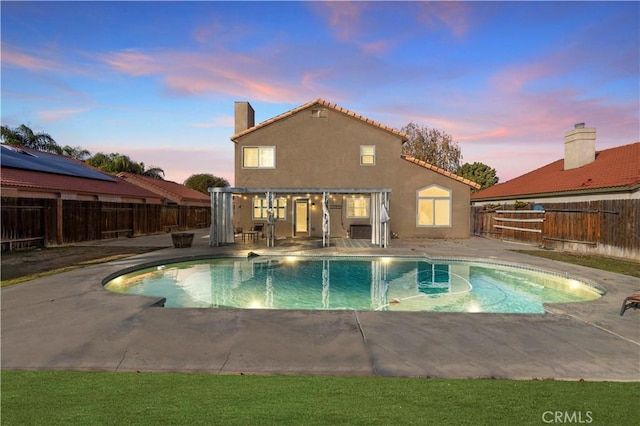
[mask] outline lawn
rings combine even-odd
[[[585,266],[610,272],[618,273],[640,278],[640,263],[629,260],[625,260],[601,256],[545,250],[513,250],[517,252],[567,263]]]
[[[97,246],[71,246],[12,251],[2,254],[1,283],[2,287],[16,284],[38,278],[52,275],[96,264],[104,263],[159,249],[152,247],[119,247]]]
[[[534,425],[545,424],[559,416],[568,423],[619,424],[628,424],[629,419],[635,418],[640,397],[640,387],[637,383],[560,381],[458,380],[411,378],[220,375],[158,373],[34,372],[4,371],[2,375],[2,425],[111,424],[238,424],[292,424],[297,425],[328,424],[370,425],[379,424]]]

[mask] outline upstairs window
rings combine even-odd
[[[360,145],[360,164],[364,166],[371,166],[375,165],[375,145]]]
[[[271,146],[266,147],[243,147],[243,168],[275,168],[275,147]]]
[[[432,185],[424,188],[417,191],[417,227],[440,227],[451,226],[452,207],[451,198],[451,191],[445,188],[436,185]]]

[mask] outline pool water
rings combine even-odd
[[[596,299],[603,294],[587,283],[546,272],[490,263],[459,261],[436,262],[421,258],[385,257],[277,257],[268,257],[211,259],[162,265],[119,276],[105,284],[105,288],[114,292],[162,297],[166,298],[165,307],[286,309],[321,310],[358,310],[523,313],[545,313],[544,303],[578,302]]]

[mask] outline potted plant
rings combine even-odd
[[[184,248],[191,247],[194,237],[194,233],[187,233],[183,232],[181,233],[171,233],[172,241],[175,248]]]

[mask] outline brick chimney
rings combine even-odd
[[[565,143],[564,170],[568,170],[578,168],[595,161],[596,128],[585,128],[585,123],[577,123],[571,131],[565,133]]]
[[[249,102],[243,101],[236,101],[234,106],[235,124],[235,129],[234,134],[236,134],[255,126],[255,113],[252,107]]]

